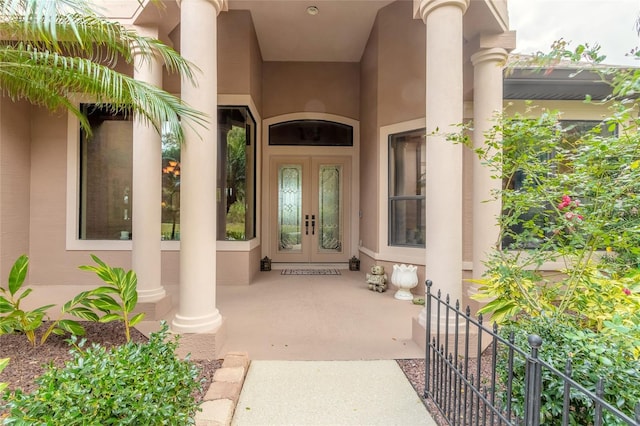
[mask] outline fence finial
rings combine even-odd
[[[542,338],[537,335],[533,334],[528,336],[528,342],[532,349],[539,349],[542,345]]]

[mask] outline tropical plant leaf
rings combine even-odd
[[[140,322],[144,319],[145,315],[144,313],[139,313],[135,315],[129,320],[129,325],[132,327],[139,323]]]
[[[61,329],[73,335],[81,336],[85,335],[85,331],[84,327],[76,321],[72,320],[65,319],[60,321],[57,326]]]
[[[2,296],[0,296],[0,313],[6,313],[11,312],[14,308],[13,304],[7,300],[7,299]]]
[[[76,317],[84,319],[90,321],[99,321],[99,316],[93,311],[85,307],[75,307],[65,312]]]
[[[92,300],[90,304],[92,308],[93,307],[103,312],[107,312],[120,310],[121,307],[115,299],[108,295],[103,294],[98,297]]]
[[[10,271],[8,279],[8,288],[11,295],[15,295],[20,288],[24,282],[28,269],[29,258],[25,255],[21,255],[15,262]]]
[[[104,323],[123,320],[123,318],[121,315],[117,314],[107,314],[100,318],[99,322]]]

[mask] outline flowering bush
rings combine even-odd
[[[536,120],[520,115],[502,118],[487,141],[492,150],[477,151],[487,166],[494,169],[494,176],[502,180],[504,187],[493,195],[502,202],[503,212],[498,221],[500,228],[498,247],[490,257],[487,275],[477,282],[480,286],[475,298],[481,300],[492,299],[479,312],[492,314],[493,321],[504,322],[520,314],[537,315],[543,312],[558,319],[565,315],[578,316],[582,324],[597,331],[616,313],[623,315],[640,310],[640,289],[635,278],[639,277],[640,217],[640,138],[632,125],[631,113],[622,114],[617,108],[616,114],[574,140],[569,139],[557,112],[543,111]],[[618,128],[617,133],[603,135],[603,128]],[[549,264],[556,265],[557,272],[549,272]]]
[[[486,147],[475,151],[496,179],[502,180],[502,188],[494,193],[494,201],[502,203],[503,212],[498,219],[500,231],[496,247],[487,263],[487,272],[483,278],[475,281],[480,286],[473,298],[488,302],[478,312],[490,314],[493,320],[516,332],[516,343],[526,349],[526,335],[537,333],[544,339],[539,356],[562,370],[567,359],[571,358],[576,380],[592,391],[599,376],[605,379],[605,398],[630,416],[640,396],[640,203],[640,121],[637,115],[639,105],[640,71],[599,69],[604,80],[612,82],[613,95],[609,98],[610,116],[591,129],[576,135],[556,111],[535,111],[531,103],[525,114],[500,117],[494,129],[486,135]],[[543,376],[543,398],[542,419],[545,424],[558,424],[563,407],[561,379]],[[536,58],[545,66],[552,66],[557,59],[602,60],[597,51],[581,45],[571,53],[564,42],[558,42],[551,54]],[[572,395],[570,412],[572,424],[587,424],[592,419],[593,405]],[[513,402],[515,411],[523,408],[523,398],[517,398]],[[604,424],[618,424],[607,418]],[[499,377],[509,372],[498,370]]]

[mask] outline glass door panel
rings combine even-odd
[[[318,252],[340,252],[342,247],[342,204],[341,199],[342,169],[342,165],[320,165],[318,168],[319,177],[318,206],[318,234]]]
[[[303,181],[302,176],[303,171],[301,164],[285,164],[278,167],[278,208],[277,219],[278,251],[291,253],[300,252],[302,249],[301,239],[302,235],[302,198],[303,190],[302,185]]]

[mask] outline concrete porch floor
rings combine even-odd
[[[424,356],[424,348],[420,348],[412,339],[412,318],[417,317],[422,307],[411,302],[394,299],[395,290],[390,289],[383,293],[371,292],[366,285],[364,272],[341,270],[341,275],[281,275],[280,270],[259,273],[255,282],[247,286],[220,286],[217,290],[217,303],[226,325],[226,342],[222,348],[222,354],[228,351],[247,351],[252,360],[358,360],[419,358]]]

